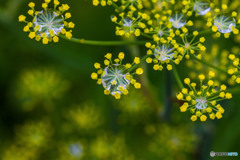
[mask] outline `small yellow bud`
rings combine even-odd
[[[42,43],[44,44],[48,44],[49,40],[49,39],[45,37],[45,38],[42,39]]]
[[[204,115],[203,114],[200,118],[201,121],[206,121],[207,119],[208,118]]]
[[[193,115],[192,114],[191,119],[193,122],[197,120],[197,116]]]
[[[19,21],[20,22],[21,22],[25,21],[26,17],[23,15],[21,15],[18,17]]]
[[[97,70],[98,69],[100,68],[100,64],[99,63],[95,63],[94,66]]]
[[[27,5],[31,8],[34,8],[35,7],[35,3],[31,2]]]
[[[143,74],[143,69],[142,68],[138,68],[136,71],[136,74],[140,75]]]
[[[185,78],[184,81],[185,84],[189,85],[190,83],[190,79],[189,78]]]
[[[140,89],[141,88],[141,84],[137,82],[137,83],[134,84],[134,86],[136,89]]]
[[[53,38],[53,42],[55,42],[55,43],[59,42],[59,37],[55,36]]]
[[[125,56],[123,52],[120,52],[118,56],[118,57],[120,60],[124,59],[124,55]]]

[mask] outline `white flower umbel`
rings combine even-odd
[[[133,20],[131,20],[128,18],[124,18],[123,21],[123,27],[126,32],[133,32],[134,31]]]
[[[172,23],[172,25],[173,27],[178,29],[183,27],[186,23],[186,22],[185,18],[183,14],[178,14],[178,13],[174,15],[168,20]]]
[[[163,61],[170,60],[174,57],[174,53],[173,49],[166,45],[161,45],[163,46],[157,46],[154,51],[154,55],[159,61]]]
[[[236,24],[234,19],[233,18],[222,15],[219,15],[215,17],[214,21],[214,25],[217,26],[219,32],[224,33],[228,33],[232,32],[232,27],[236,27]]]
[[[200,97],[196,99],[195,102],[195,107],[198,109],[202,110],[207,108],[208,106],[207,99],[203,97]]]
[[[106,90],[109,90],[112,95],[115,95],[117,93],[123,93],[119,90],[121,90],[121,86],[124,90],[125,88],[126,90],[130,83],[130,80],[129,80],[125,77],[130,74],[128,72],[127,74],[126,67],[125,69],[122,65],[116,64],[112,64],[114,65],[109,66],[104,69],[104,75],[100,78],[102,78],[102,82],[103,86]]]
[[[64,27],[64,21],[63,17],[59,15],[55,12],[47,11],[42,11],[37,14],[36,14],[34,22],[34,26],[37,31],[36,33],[40,35],[42,35],[44,32],[47,36],[48,37],[56,35],[61,32],[61,31]],[[52,32],[54,33],[51,33]],[[51,35],[52,34],[54,35]]]
[[[199,15],[206,15],[208,11],[209,12],[211,9],[209,3],[200,1],[196,1],[194,4],[194,8],[195,12]]]

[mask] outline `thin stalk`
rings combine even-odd
[[[164,89],[164,106],[162,114],[162,117],[168,122],[172,121],[171,120],[171,115],[173,103],[171,99],[172,95],[172,76],[171,72],[170,72],[166,70],[164,72],[164,85],[163,83]],[[162,85],[160,89],[162,90]]]
[[[173,68],[173,73],[177,83],[180,89],[183,89],[184,87],[184,86],[181,80],[176,67],[175,64],[172,64]]]
[[[64,36],[61,35],[60,37],[67,40],[77,43],[88,45],[105,46],[113,46],[130,45],[144,45],[148,42],[154,43],[154,41],[128,41],[130,40],[126,41],[102,41],[88,40],[84,39],[74,38],[69,39]],[[199,36],[207,35],[215,33],[210,29],[208,30],[207,30],[199,32]],[[152,38],[151,36],[144,33],[141,33],[143,37],[144,36],[148,38],[149,38],[153,39]],[[189,38],[193,37],[193,34],[191,34],[188,36]],[[240,29],[240,25],[239,24],[236,28]]]
[[[225,91],[233,94],[240,94],[240,89],[238,88],[231,88],[229,89],[228,89]]]
[[[60,37],[64,39],[68,40],[72,42],[88,45],[103,46],[114,46],[129,45],[144,45],[148,42],[150,41],[128,41],[130,40],[126,41],[99,41],[89,40],[74,38],[69,39],[64,36],[61,35]]]

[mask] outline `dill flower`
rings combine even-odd
[[[183,27],[184,25],[185,27],[186,21],[185,16],[182,14],[178,14],[178,13],[174,15],[168,20],[172,23],[172,25],[173,27],[178,29]]]
[[[233,34],[239,34],[239,30],[236,27],[236,22],[237,12],[235,11],[228,11],[228,5],[223,3],[221,7],[222,8],[215,7],[217,8],[214,8],[214,4],[211,4],[213,9],[212,11],[214,12],[207,14],[206,13],[207,22],[207,26],[212,27],[212,31],[214,32],[218,32],[216,33],[216,37],[220,37],[222,32],[222,35],[223,33],[225,38],[229,38],[231,32],[233,32]]]
[[[168,70],[172,70],[172,66],[170,63],[172,62],[178,64],[182,58],[179,54],[178,56],[178,51],[176,50],[174,46],[167,44],[157,45],[149,43],[146,43],[146,47],[150,49],[146,53],[152,57],[147,58],[146,61],[148,63],[154,63],[153,69],[156,70],[163,70],[163,66],[165,63]]]
[[[45,0],[45,1],[42,5],[42,10],[39,11],[35,10],[35,3],[31,2],[29,4],[30,9],[27,13],[32,17],[32,21],[27,21],[25,16],[20,14],[19,19],[20,22],[25,22],[26,26],[24,27],[23,31],[29,33],[29,38],[38,41],[42,40],[43,45],[44,44],[48,44],[50,42],[55,42],[55,43],[59,41],[59,36],[60,34],[64,35],[68,38],[71,39],[72,35],[72,29],[74,28],[75,24],[72,22],[67,22],[67,19],[71,18],[71,13],[66,11],[68,11],[70,7],[66,4],[59,5],[61,3],[57,0],[53,0],[53,7],[49,7],[50,5],[51,0]]]
[[[206,48],[202,43],[206,42],[204,37],[200,37],[197,42],[196,39],[196,38],[198,35],[199,34],[198,31],[194,31],[193,34],[193,38],[190,40],[188,40],[188,34],[187,30],[183,32],[186,32],[182,34],[180,34],[180,36],[182,40],[182,42],[180,43],[177,42],[178,47],[178,51],[183,55],[183,58],[185,55],[188,60],[190,57],[190,55],[194,55],[197,51],[205,51],[206,49]],[[200,56],[199,54],[198,56]]]
[[[183,88],[181,92],[177,94],[177,99],[183,101],[184,101],[184,103],[180,108],[181,112],[185,112],[189,110],[193,114],[191,118],[192,121],[196,121],[199,117],[201,121],[206,121],[208,115],[210,119],[215,119],[215,117],[218,119],[222,118],[222,114],[224,113],[224,109],[223,108],[218,102],[226,99],[231,99],[233,94],[225,92],[227,87],[225,85],[221,85],[220,88],[216,86],[214,81],[210,79],[207,83],[203,85],[204,79],[205,81],[205,76],[203,75],[199,75],[200,82],[200,86],[198,87],[197,88],[197,84],[193,82],[188,78],[185,79],[184,82],[189,87],[187,88]],[[209,72],[209,77],[212,78],[215,76],[215,72]]]
[[[194,4],[194,11],[199,15],[206,15],[208,11],[209,12],[211,10],[210,5],[209,3],[201,1],[196,1]]]
[[[136,12],[132,12],[130,11],[127,15],[123,14],[124,13],[120,14],[120,21],[116,16],[112,16],[111,19],[116,25],[117,23],[116,31],[116,35],[120,36],[124,36],[129,37],[132,35],[138,36],[137,37],[141,35],[141,29],[147,28],[146,27],[145,23],[142,22],[143,20],[148,18],[148,15],[146,14],[140,13],[140,12],[135,15],[133,14]]]
[[[134,85],[134,87],[138,89],[141,88],[141,84],[134,79],[133,77],[135,74],[139,75],[143,74],[143,69],[138,67],[135,71],[131,71],[135,69],[136,68],[132,68],[134,64],[136,65],[140,63],[140,59],[139,57],[135,57],[134,61],[131,65],[130,63],[124,64],[123,63],[124,56],[125,56],[123,52],[120,52],[117,59],[112,60],[112,54],[108,52],[105,56],[104,65],[103,69],[99,63],[95,63],[94,66],[97,70],[97,72],[92,73],[91,76],[92,79],[97,80],[98,85],[103,85],[104,89],[104,94],[108,95],[110,94],[116,98],[116,99],[120,99],[121,98],[121,94],[127,95],[130,84]]]
[[[149,21],[148,27],[144,29],[144,33],[152,35],[154,41],[158,42],[162,39],[160,38],[165,38],[166,36],[170,36],[170,31],[172,27],[171,23],[169,23],[169,18],[166,18],[168,17],[164,15],[163,17],[158,14],[158,13],[154,15],[154,18],[150,18],[152,19]]]
[[[215,26],[216,26],[219,32],[224,33],[228,33],[232,32],[232,31],[236,26],[236,24],[235,19],[234,19],[230,17],[228,17],[224,15],[219,15],[215,17],[214,22],[213,31],[216,31]]]
[[[240,64],[239,66],[240,59],[233,54],[230,54],[229,57],[230,61],[231,60],[234,67],[230,67],[232,68],[228,69],[228,73],[233,76],[232,77],[232,78],[235,82],[236,80],[236,83],[240,84]]]

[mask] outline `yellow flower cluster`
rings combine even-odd
[[[144,14],[139,12],[135,19],[134,12],[130,11],[129,10],[128,14],[120,13],[119,15],[120,19],[118,22],[118,18],[116,16],[112,16],[112,23],[113,21],[116,25],[117,23],[116,31],[116,35],[120,36],[124,36],[129,37],[134,34],[137,37],[141,35],[141,30],[142,30],[147,27],[146,26],[145,23],[143,23],[144,20],[150,17],[147,16],[147,14]]]
[[[223,108],[218,102],[225,99],[230,99],[232,98],[232,94],[226,92],[227,87],[225,85],[221,85],[220,88],[216,86],[214,80],[210,80],[215,76],[215,72],[209,72],[210,81],[209,79],[207,83],[203,85],[203,81],[205,80],[205,76],[203,75],[199,75],[200,82],[200,86],[197,86],[197,84],[193,82],[188,78],[185,79],[184,82],[189,87],[187,88],[183,88],[181,92],[177,94],[177,99],[183,101],[184,101],[184,103],[180,108],[181,112],[184,112],[189,111],[193,114],[191,118],[192,121],[196,121],[199,117],[201,121],[206,121],[207,119],[207,115],[212,119],[218,118],[218,119],[222,118],[222,114],[224,113],[224,109]]]
[[[125,56],[126,55],[122,52],[118,53],[118,57],[113,60],[112,59],[112,54],[108,52],[105,56],[104,65],[103,69],[99,63],[95,63],[94,66],[97,70],[97,72],[92,73],[91,76],[92,79],[97,80],[97,83],[105,88],[104,93],[104,94],[109,95],[109,94],[113,95],[116,99],[120,99],[121,98],[121,94],[127,95],[128,93],[128,89],[130,84],[134,85],[134,87],[138,89],[141,88],[141,84],[134,79],[135,74],[139,75],[143,74],[143,69],[138,67],[135,71],[135,67],[136,66],[140,63],[140,59],[139,57],[135,57],[133,64],[129,63],[123,64],[122,62]]]
[[[192,32],[193,38],[190,39],[192,40],[188,40],[188,31],[187,29],[182,31],[185,33],[178,35],[181,37],[182,41],[182,42],[177,44],[177,45],[175,44],[178,49],[179,53],[184,56],[188,59],[189,59],[191,55],[195,55],[197,51],[204,51],[202,52],[206,51],[206,47],[201,43],[203,43],[205,42],[205,38],[204,37],[200,37],[198,41],[195,41],[195,40],[199,33],[198,31],[194,31],[193,34]],[[201,57],[201,54],[196,55],[199,57]]]
[[[233,33],[234,34],[239,34],[239,30],[236,27],[236,23],[238,24],[240,23],[238,14],[237,13],[235,10],[231,10],[228,5],[227,3],[221,3],[221,5],[216,3],[210,3],[211,11],[206,14],[207,24],[208,27],[211,27],[213,32],[216,32],[215,36],[218,37],[220,37],[223,33],[225,38],[229,38],[231,34],[232,31]],[[230,6],[231,9],[233,7],[231,6]],[[239,19],[236,19],[237,18]]]
[[[48,44],[49,42],[53,42],[58,43],[60,34],[64,35],[69,39],[71,39],[72,35],[72,30],[75,26],[76,25],[72,22],[67,22],[66,20],[70,18],[71,18],[71,13],[66,11],[68,11],[70,7],[66,4],[59,5],[61,3],[57,0],[53,0],[53,7],[49,8],[51,0],[45,0],[45,1],[42,5],[42,10],[39,11],[35,10],[35,3],[31,2],[27,5],[31,8],[28,11],[28,16],[29,14],[32,18],[31,22],[26,20],[26,16],[22,15],[19,16],[19,22],[24,22],[27,24],[26,25],[23,29],[24,32],[28,32],[29,34],[29,38],[38,41],[42,40],[43,45],[44,44]],[[71,29],[68,32],[67,29]]]
[[[232,74],[232,79],[238,83],[239,85],[240,81],[240,74],[239,69],[240,71],[240,67],[239,63],[240,59],[235,56],[234,54],[230,54],[229,57],[230,60],[233,61],[233,63],[232,61],[234,67],[229,69],[228,72],[231,76]]]
[[[151,44],[149,41],[147,44],[146,42],[146,47],[149,48],[147,52],[147,53],[150,57],[149,56],[146,60],[147,63],[154,63],[153,69],[155,70],[159,70],[159,71],[163,70],[163,65],[165,64],[168,70],[172,70],[172,67],[171,62],[178,64],[179,64],[182,59],[182,56],[177,54],[179,53],[173,45],[166,45],[168,44],[159,45]]]

